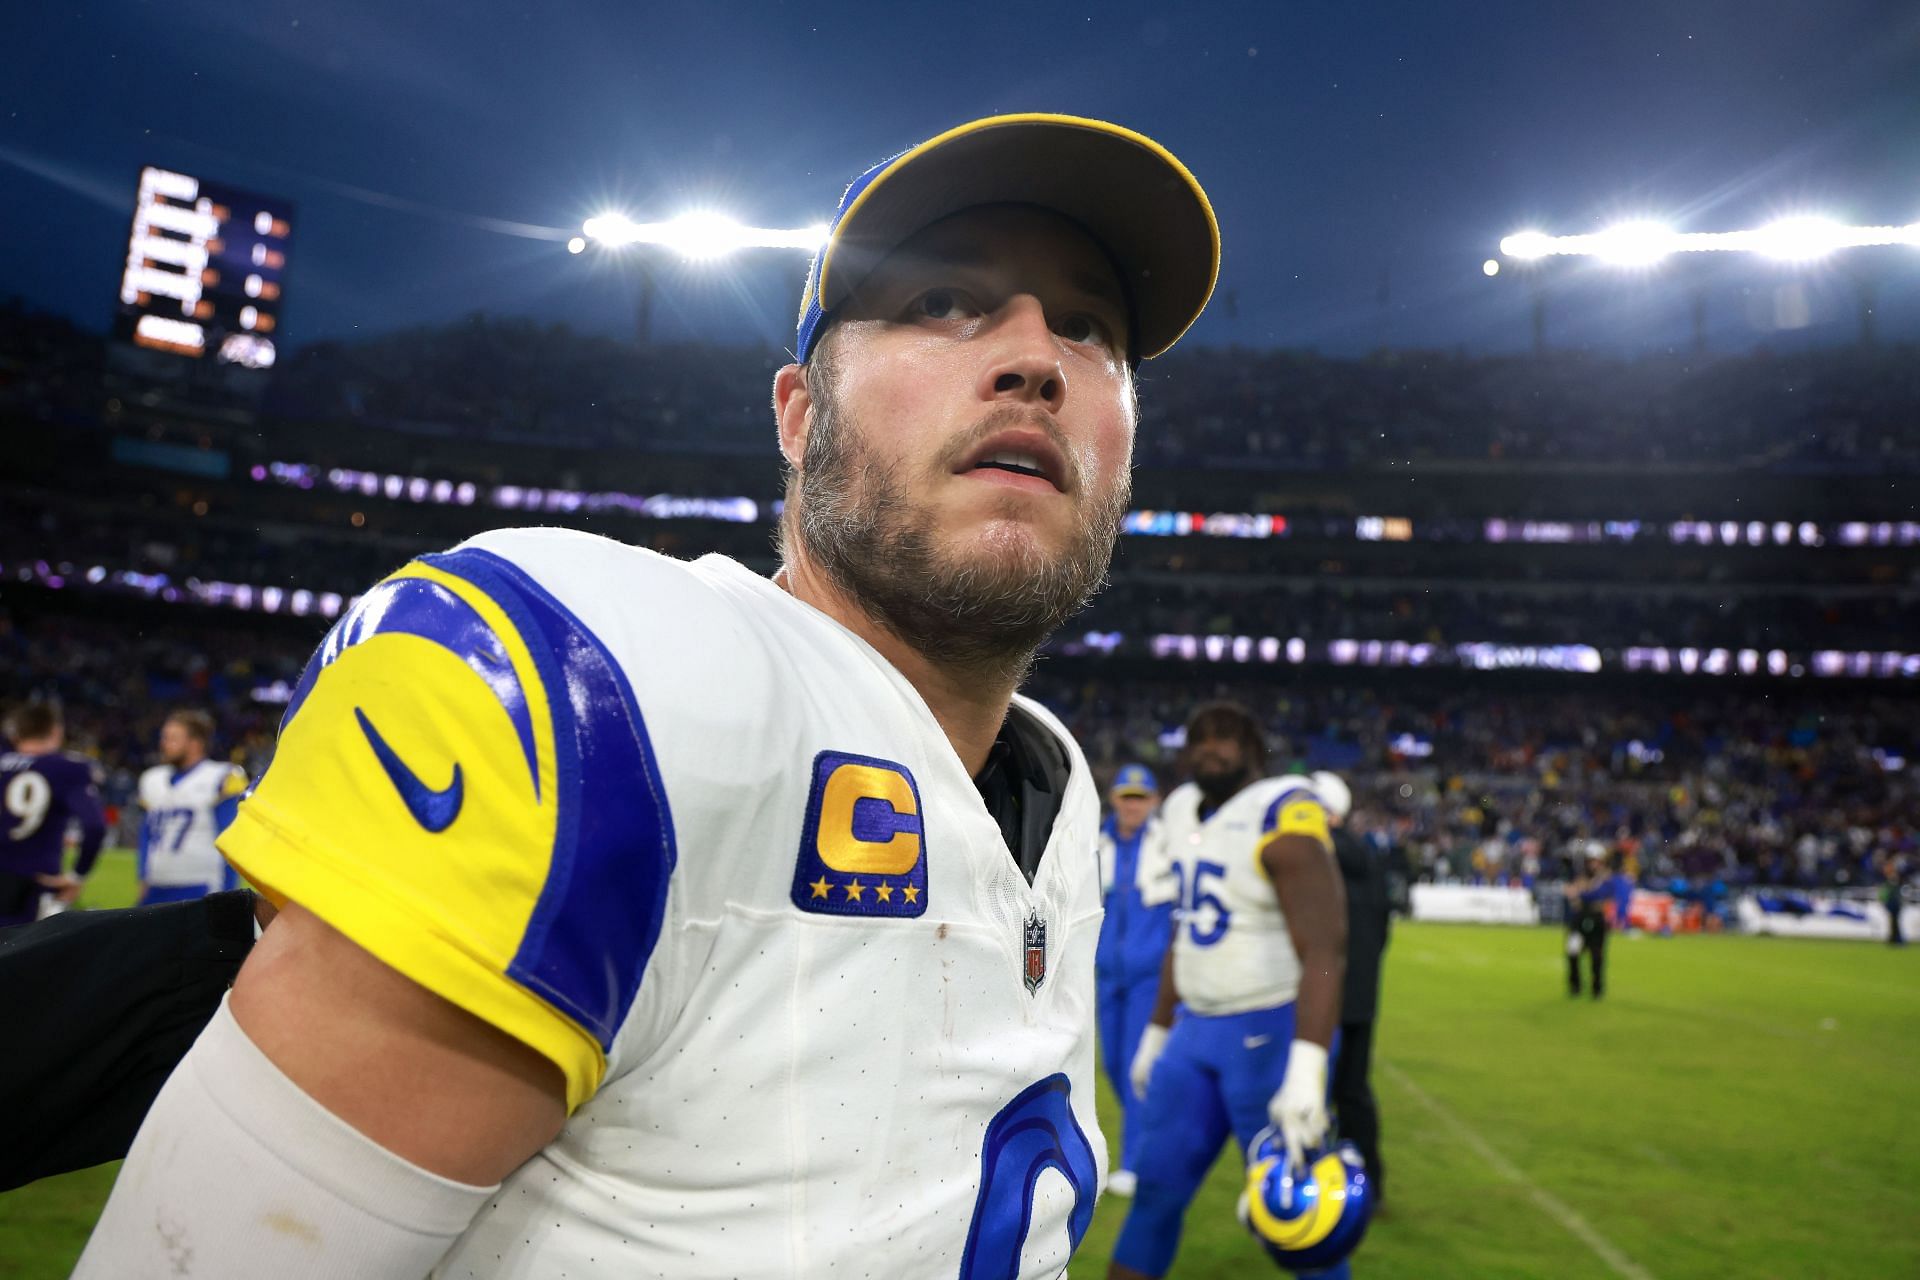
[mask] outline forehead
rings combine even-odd
[[[875,283],[920,276],[932,270],[958,267],[1007,276],[1011,283],[1029,288],[1069,288],[1124,308],[1125,298],[1118,271],[1104,248],[1077,223],[1052,211],[1026,204],[977,205],[928,225],[886,256],[869,277]]]

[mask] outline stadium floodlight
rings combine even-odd
[[[731,217],[712,211],[694,211],[664,222],[638,223],[622,213],[601,214],[586,220],[582,228],[585,238],[605,248],[616,249],[639,243],[664,247],[692,260],[714,260],[748,248],[789,248],[814,252],[824,243],[829,229],[824,223],[796,229],[747,227]]]
[[[1809,216],[1784,218],[1769,224],[1755,233],[1755,251],[1767,257],[1782,261],[1795,262],[1813,261],[1825,257],[1839,248],[1846,241],[1848,229],[1830,219]]]
[[[1594,252],[1605,261],[1624,266],[1648,266],[1658,262],[1673,252],[1675,234],[1671,229],[1657,222],[1643,220],[1618,224],[1597,235]]]
[[[1503,238],[1498,246],[1503,255],[1521,261],[1535,260],[1557,252],[1553,245],[1554,238],[1536,230],[1528,230]]]
[[[1776,220],[1760,228],[1722,232],[1677,232],[1651,220],[1624,223],[1595,234],[1556,236],[1529,229],[1501,239],[1500,254],[1517,261],[1535,261],[1552,256],[1588,256],[1621,265],[1651,265],[1672,254],[1686,252],[1747,252],[1784,262],[1812,262],[1849,248],[1903,245],[1920,246],[1920,221],[1904,225],[1850,226],[1820,215],[1796,215]]]

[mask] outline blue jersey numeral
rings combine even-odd
[[[191,809],[166,809],[153,811],[150,815],[153,833],[150,846],[152,852],[177,853],[194,821],[195,811]]]
[[[1075,1199],[1068,1223],[1071,1246],[1077,1249],[1092,1219],[1098,1184],[1093,1150],[1070,1107],[1070,1080],[1057,1072],[1026,1088],[1001,1110],[987,1126],[982,1152],[982,1178],[959,1274],[961,1280],[1017,1280],[1021,1252],[1031,1223],[1033,1192],[1039,1176],[1049,1167],[1058,1170],[1071,1184]]]
[[[1205,861],[1195,861],[1191,887],[1191,901],[1185,906],[1190,939],[1198,947],[1209,947],[1218,943],[1226,934],[1230,926],[1231,914],[1226,905],[1205,883],[1210,875],[1216,882],[1224,878],[1226,869],[1222,865]],[[1213,918],[1209,927],[1202,931],[1199,912],[1204,904],[1213,907]]]

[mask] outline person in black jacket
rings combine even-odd
[[[0,1141],[0,1192],[45,1177],[123,1158],[161,1087],[214,1014],[273,908],[248,890],[234,890],[189,901],[117,910],[71,911],[0,931],[0,1034],[8,1048],[0,1056],[0,1111],[9,1117],[5,1139]]]
[[[1615,895],[1615,888],[1599,855],[1589,855],[1583,872],[1566,886],[1568,987],[1571,998],[1582,995],[1581,956],[1587,957],[1591,980],[1591,996],[1596,1000],[1603,998],[1605,989],[1605,962],[1609,925],[1602,903]]]
[[[1335,856],[1345,883],[1348,920],[1348,939],[1339,1046],[1330,1087],[1341,1136],[1352,1141],[1362,1154],[1378,1205],[1384,1196],[1384,1164],[1380,1151],[1378,1110],[1369,1077],[1383,953],[1388,940],[1391,900],[1386,854],[1349,831],[1345,823],[1352,804],[1350,788],[1334,773],[1314,773],[1313,788],[1322,798],[1331,820]]]

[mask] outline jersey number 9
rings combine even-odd
[[[8,839],[15,841],[24,840],[35,833],[44,821],[51,804],[52,788],[48,781],[37,772],[29,770],[17,774],[8,780],[4,792],[4,806],[7,813],[15,820],[8,830]]]

